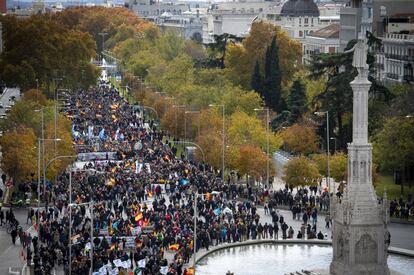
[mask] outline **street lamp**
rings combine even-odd
[[[270,158],[269,151],[269,140],[270,136],[269,127],[270,120],[269,119],[269,108],[264,108],[260,109],[253,109],[257,112],[258,111],[266,111],[266,123],[267,141],[267,180],[266,185],[267,185],[271,184],[269,182],[270,177],[269,176],[270,165],[269,156]],[[273,187],[273,182],[272,185]]]
[[[177,113],[177,109],[175,109],[175,121],[176,135],[177,139],[179,135],[178,132],[178,122]],[[184,111],[186,106],[184,105],[173,105],[173,108],[184,108]]]
[[[216,104],[210,104],[209,107],[221,107],[222,109],[223,122],[222,131],[222,181],[224,184],[224,178],[225,160],[225,105],[223,104],[218,105]]]
[[[40,203],[40,193],[41,177],[40,179],[41,170],[40,166],[41,162],[41,157],[40,159],[41,153],[41,149],[40,151],[41,145],[42,140],[43,142],[43,151],[44,149],[44,141],[59,141],[62,139],[47,139],[39,138],[38,141],[38,182],[37,190],[38,196],[38,200],[37,204],[38,210],[37,218],[37,222],[39,222]],[[44,187],[44,197],[45,195],[45,172],[44,175],[44,179],[43,177]],[[43,154],[43,161],[44,159],[44,152]],[[39,226],[38,229],[39,231]],[[43,171],[44,173],[44,170]]]
[[[159,121],[159,116],[157,111],[153,108],[148,106],[142,106],[144,110],[147,109],[153,111],[156,115],[156,116]]]
[[[187,114],[191,114],[200,113],[200,111],[185,111],[184,118],[184,140],[187,140],[187,125],[186,120]],[[198,134],[199,136],[200,127],[199,122],[198,125]]]
[[[329,193],[331,193],[330,178],[330,157],[329,140],[330,142],[329,133],[329,111],[324,111],[326,112],[316,112],[314,113],[315,115],[320,116],[326,115],[326,131],[327,149],[327,184],[329,189]]]
[[[205,174],[205,155],[203,150],[200,145],[197,144],[197,143],[186,141],[177,141],[174,143],[181,144],[187,144],[195,146],[199,149],[202,155],[203,161],[203,171]]]

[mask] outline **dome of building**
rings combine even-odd
[[[282,16],[293,16],[293,15],[295,12],[295,7],[297,0],[289,0],[282,6],[281,13]]]
[[[290,0],[284,4],[281,11],[281,16],[306,17],[318,17],[319,15],[319,10],[317,6],[314,2],[313,0]]]

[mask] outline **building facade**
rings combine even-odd
[[[140,17],[145,18],[155,18],[160,16],[165,13],[169,13],[173,15],[180,15],[184,12],[189,10],[189,6],[185,3],[161,2],[157,2],[150,0],[130,0],[128,4],[129,9],[131,10]]]
[[[314,54],[325,53],[333,54],[338,52],[339,48],[339,31],[340,27],[339,24],[333,24],[309,34],[305,38],[302,43],[303,53],[303,63],[306,65]]]
[[[413,13],[414,9],[414,0],[348,0],[347,6],[340,10],[340,50],[343,51],[350,40],[357,39],[357,35],[361,30],[361,26],[366,29],[371,31],[375,35],[379,37],[383,36],[386,32],[386,26],[389,18],[395,15],[400,14]],[[365,7],[366,10],[365,19],[362,19],[362,11]]]
[[[291,38],[296,39],[302,42],[308,34],[312,33],[320,28],[319,23],[319,17],[320,13],[318,8],[313,0],[290,0],[284,4],[281,10],[281,17],[282,29],[288,33]]]
[[[196,12],[186,11],[179,15],[173,15],[169,13],[165,13],[159,17],[158,17],[153,21],[160,27],[161,31],[165,31],[171,29],[175,30],[181,37],[187,40],[192,40],[202,42],[202,20],[200,16],[198,9]]]
[[[379,79],[386,82],[396,82],[414,84],[414,75],[413,71],[414,61],[414,34],[409,34],[387,33],[382,39],[382,49],[380,49],[376,56],[376,60]]]
[[[210,43],[214,42],[214,35],[220,35],[226,33],[238,36],[243,36],[247,35],[253,22],[262,11],[275,4],[272,2],[261,0],[241,0],[233,2],[225,2],[212,4],[208,10],[206,15],[203,19],[203,43]]]

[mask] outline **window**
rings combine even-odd
[[[299,19],[299,25],[300,27],[302,23],[302,19],[300,17]]]
[[[306,26],[309,22],[308,21],[308,18],[305,18],[304,22]]]
[[[299,37],[303,37],[303,31],[300,30],[299,33]]]
[[[335,47],[329,47],[328,53],[329,52],[331,54],[332,54],[336,52]]]

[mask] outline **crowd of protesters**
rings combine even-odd
[[[409,217],[410,217],[414,216],[414,203],[412,199],[407,200],[409,201],[404,201],[401,197],[399,200],[395,199],[393,199],[390,203],[390,216],[396,218],[407,219],[408,221]]]
[[[56,265],[63,266],[66,274],[87,274],[92,264],[95,274],[126,274],[133,271],[137,274],[192,274],[193,270],[187,267],[195,245],[196,250],[227,242],[241,242],[249,239],[278,238],[326,238],[317,227],[317,210],[314,206],[319,202],[314,195],[304,189],[294,196],[285,190],[267,193],[263,203],[266,215],[271,216],[271,223],[263,222],[257,210],[257,194],[250,185],[240,186],[229,181],[223,182],[218,171],[208,165],[191,161],[182,156],[176,157],[177,148],[173,137],[157,127],[155,121],[146,116],[141,108],[128,104],[115,89],[106,84],[101,84],[95,88],[79,92],[70,97],[70,105],[65,110],[65,115],[72,119],[74,143],[79,152],[89,153],[90,159],[76,162],[75,167],[59,176],[44,195],[45,207],[38,211],[29,208],[27,221],[33,223],[39,232],[38,236],[24,238],[28,264],[33,263],[34,274],[49,274]],[[279,204],[290,205],[294,219],[302,220],[302,227],[296,233],[276,208]],[[194,244],[194,216],[197,210],[197,236]],[[237,200],[242,193],[248,196],[248,200]],[[98,147],[102,154],[92,154]]]

